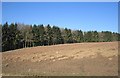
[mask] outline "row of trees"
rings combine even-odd
[[[9,26],[7,22],[3,25],[2,26],[2,51],[6,51],[11,50],[22,48],[38,46],[54,45],[58,44],[73,43],[90,42],[105,42],[116,41],[120,40],[120,34],[108,31],[96,32],[98,31],[90,31],[84,32],[81,30],[73,30],[65,28],[66,29],[60,28],[57,26],[52,26],[52,27],[48,24],[47,26],[39,25],[27,25],[16,23],[11,23]]]

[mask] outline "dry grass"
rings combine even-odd
[[[118,54],[118,42],[99,42],[97,43],[84,43],[68,44],[64,44],[49,46],[43,46],[28,48],[20,49],[12,51],[9,51],[2,54],[3,58],[3,68],[2,66],[3,71],[3,75],[77,75],[81,76],[85,75],[103,75],[107,76],[110,75],[117,75],[118,64],[117,60]]]

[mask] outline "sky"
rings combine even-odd
[[[71,29],[73,30],[80,29],[84,31],[94,30],[101,31],[107,31],[118,32],[118,3],[116,2],[2,2],[2,23],[4,23],[7,21],[8,23],[17,22],[27,24],[42,24],[47,25],[47,24],[59,26],[59,27],[64,28],[66,27]]]
[[[2,2],[119,2],[119,0],[2,0]]]

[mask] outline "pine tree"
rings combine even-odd
[[[38,34],[39,30],[37,26],[38,25],[34,25],[32,29],[33,37],[33,46],[37,46],[39,42],[39,32]]]
[[[15,27],[14,34],[15,32],[14,36],[15,34],[14,42],[14,46],[15,44],[14,48],[17,49],[21,47],[21,42],[22,36],[20,30],[18,30],[17,25],[18,27],[17,23],[15,23]]]
[[[65,28],[64,33],[65,34],[63,38],[64,38],[64,42],[67,43],[73,43],[73,39],[72,34],[70,29]]]
[[[113,41],[112,34],[112,32],[108,31],[102,31],[103,35],[104,33],[103,38],[104,42],[108,42]]]
[[[52,37],[53,39],[53,34],[51,26],[48,24],[46,28],[46,33],[47,45],[52,45],[53,41]]]
[[[81,30],[74,30],[74,31],[70,29],[65,28],[65,29],[60,28],[56,26],[51,27],[49,24],[45,27],[42,25],[27,25],[15,23],[16,24],[12,23],[9,26],[7,22],[6,23],[2,25],[0,23],[0,29],[2,29],[2,31],[0,31],[0,37],[2,41],[1,45],[2,47],[2,51],[14,50],[15,49],[26,47],[38,46],[47,45],[59,44],[68,43],[74,43],[79,42],[77,43],[84,42],[96,42],[100,41],[100,42],[104,41],[102,42],[120,41],[120,33],[116,33],[109,31],[104,31],[100,32],[94,31],[88,31],[83,33],[83,31]]]
[[[74,44],[76,41],[78,43],[83,42],[84,39],[82,30],[75,30],[77,31],[73,31],[73,40]]]
[[[93,41],[94,42],[98,42],[99,40],[99,35],[97,31],[93,31],[93,37],[92,35],[93,39],[92,37]]]
[[[10,35],[9,39],[10,43],[9,41],[10,47],[10,49],[13,50],[17,48],[16,43],[17,45],[17,37],[16,39],[17,35],[17,31],[18,32],[17,28],[17,24],[11,23],[11,25],[9,27],[10,31],[9,32],[9,37]]]
[[[62,44],[63,43],[63,39],[61,35],[61,32],[59,27],[53,26],[52,30],[53,32],[53,44]]]
[[[83,42],[84,39],[82,30],[79,30],[78,33],[78,42]]]
[[[42,25],[38,25],[39,33],[38,31],[39,39],[39,43],[40,45],[44,45],[44,37],[45,33],[44,26]]]
[[[87,31],[89,32],[85,32],[84,38],[85,42],[92,42],[93,37],[92,36],[92,31]]]
[[[113,41],[118,41],[118,38],[119,34],[114,32],[112,33]]]
[[[10,49],[9,46],[10,46],[9,43],[9,29],[7,21],[3,26],[2,29],[2,51],[6,51]]]

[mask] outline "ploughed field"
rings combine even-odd
[[[10,51],[9,51],[2,53],[2,75],[5,76],[34,76],[57,76],[117,76],[118,74],[118,42],[96,42],[94,43],[83,43],[65,44],[56,45],[46,46],[42,46],[26,48]]]

